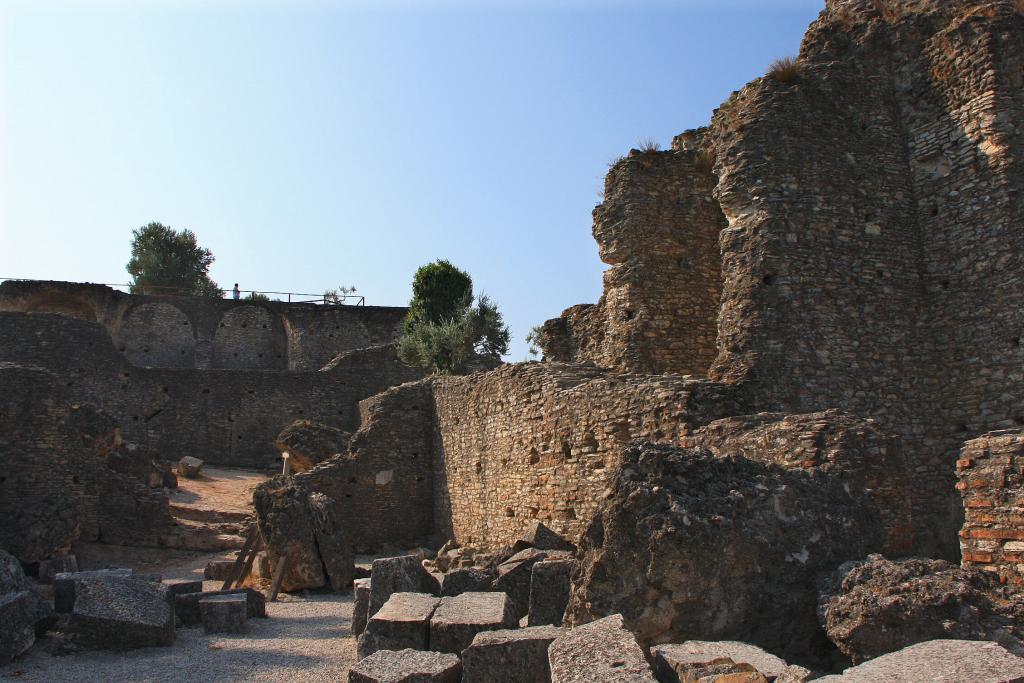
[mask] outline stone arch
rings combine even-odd
[[[213,367],[243,369],[275,369],[280,365],[278,345],[274,343],[277,330],[273,317],[268,310],[259,306],[246,304],[231,308],[220,318],[213,342]]]
[[[186,314],[169,302],[142,303],[128,311],[123,320],[117,339],[118,348],[133,365],[156,367],[193,367],[195,360],[195,339],[194,326]]]
[[[90,322],[97,322],[95,307],[89,302],[81,298],[52,292],[50,293],[42,293],[30,299],[25,305],[24,312],[58,314]]]

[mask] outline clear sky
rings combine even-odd
[[[351,284],[374,305],[406,305],[415,268],[443,257],[471,273],[476,289],[496,299],[514,333],[512,360],[523,360],[527,330],[573,304],[597,301],[603,268],[591,235],[591,216],[608,162],[648,136],[667,148],[676,133],[708,123],[711,113],[732,92],[762,74],[773,58],[797,53],[802,33],[824,5],[822,0],[528,1],[423,2],[394,0],[372,2],[200,0],[156,1],[0,0],[0,277],[125,283],[131,230],[151,221],[193,230],[217,258],[210,275],[225,288],[310,292]]]

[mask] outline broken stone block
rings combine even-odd
[[[527,526],[520,539],[531,547],[541,550],[572,551],[577,550],[574,545],[539,521],[534,520]]]
[[[208,580],[221,581],[226,581],[235,564],[235,560],[210,560],[207,564],[204,570],[204,578]]]
[[[142,647],[171,645],[174,640],[174,612],[169,604],[167,587],[160,584],[131,577],[110,576],[102,578],[86,578],[75,581],[75,600],[70,624],[77,643],[90,647],[104,649],[130,649]]]
[[[528,614],[530,590],[533,565],[547,558],[550,552],[529,548],[514,555],[497,567],[497,575],[492,585],[493,590],[506,593],[511,598],[517,619]]]
[[[242,588],[223,591],[218,591],[187,593],[178,594],[174,601],[174,609],[177,617],[181,622],[183,626],[192,626],[200,624],[202,620],[201,609],[199,603],[202,599],[214,596],[240,594],[245,595],[247,600],[247,618],[266,618],[265,598],[263,594],[250,588]]]
[[[134,570],[125,568],[95,570],[67,573],[58,573],[53,579],[55,611],[59,613],[72,613],[76,598],[76,586],[79,581],[87,579],[125,578],[134,576]]]
[[[495,577],[491,572],[478,568],[461,568],[452,570],[442,576],[440,593],[441,597],[449,597],[468,592],[484,592],[489,590]]]
[[[52,583],[55,576],[60,573],[73,573],[78,571],[78,566],[76,556],[72,554],[68,554],[62,556],[41,561],[39,565],[38,575],[38,579],[40,583],[48,584]]]
[[[813,679],[815,683],[874,683],[881,680],[887,683],[920,683],[924,681],[951,681],[977,683],[1024,683],[1024,658],[1016,656],[993,642],[957,640],[949,639],[919,643],[845,670],[842,674]]]
[[[532,568],[528,615],[528,625],[535,626],[548,624],[558,626],[562,624],[563,614],[570,598],[571,576],[574,565],[573,560],[544,560],[534,564]]]
[[[788,666],[785,661],[756,646],[734,641],[694,641],[677,644],[657,645],[651,649],[655,671],[661,681],[678,681],[687,680],[687,676],[694,678],[694,672],[715,662],[727,659],[737,665],[748,664],[755,670],[769,677],[777,677]]]
[[[810,670],[800,666],[794,665],[790,665],[779,674],[773,683],[806,683],[816,678],[816,674]]]
[[[12,555],[0,549],[0,595],[25,591],[29,593],[29,598],[36,636],[41,636],[54,626],[57,620],[54,609],[49,600],[40,595],[31,581],[26,577],[19,561]]]
[[[171,597],[176,599],[177,596],[192,593],[201,593],[203,590],[203,581],[180,581],[167,583],[165,584]]]
[[[510,599],[504,593],[492,592],[470,592],[451,597],[442,597],[431,619],[429,645],[431,650],[459,654],[471,644],[476,634],[484,631],[513,628],[517,625]]]
[[[35,632],[34,600],[31,591],[18,591],[4,594],[0,594],[0,665],[6,664],[29,649],[35,643]]]
[[[399,650],[409,648],[426,651],[429,642],[430,620],[441,598],[421,593],[399,592],[393,594],[377,613],[370,618],[357,643],[357,652],[360,660],[379,650]]]
[[[371,588],[371,580],[368,578],[354,579],[353,586],[354,596],[353,605],[352,628],[353,635],[357,636],[361,634],[365,628],[367,622]]]
[[[368,615],[372,617],[388,600],[392,594],[402,592],[436,594],[436,582],[424,568],[419,557],[415,555],[375,559],[372,564],[371,577],[371,595]]]
[[[355,571],[354,554],[342,522],[343,512],[335,500],[321,493],[311,493],[308,499],[309,508],[313,531],[319,552],[332,589],[336,591],[346,590],[352,583]]]
[[[552,683],[657,683],[637,640],[624,626],[622,616],[616,614],[566,631],[551,643],[548,652]]]
[[[562,629],[552,626],[539,626],[519,629],[484,631],[476,635],[469,647],[462,651],[463,675],[462,683],[547,683],[551,680],[548,652],[550,644],[563,633]]]
[[[187,478],[195,478],[200,475],[204,462],[197,458],[190,456],[185,456],[178,461],[177,468],[178,474]]]
[[[292,473],[299,473],[311,469],[316,465],[338,454],[346,452],[351,434],[329,426],[306,420],[297,420],[280,432],[275,443],[276,448],[282,453],[287,453],[289,457],[289,465]]]
[[[213,595],[199,600],[201,619],[205,633],[245,633],[248,608],[248,600],[244,594],[222,594],[220,595]]]
[[[458,657],[451,654],[404,649],[399,651],[389,650],[380,650],[363,659],[350,669],[348,679],[349,683],[460,683],[461,666]]]
[[[308,492],[296,485],[292,477],[276,477],[254,489],[253,501],[258,517],[260,531],[265,543],[270,566],[275,567],[282,556],[287,553],[289,560],[280,588],[286,592],[323,587],[328,581],[320,553],[317,548],[316,538],[308,502]]]

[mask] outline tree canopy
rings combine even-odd
[[[133,231],[131,258],[126,267],[133,279],[130,285],[130,292],[138,294],[170,294],[215,297],[221,297],[223,293],[219,286],[209,277],[208,270],[215,260],[211,251],[198,245],[195,234],[189,230],[177,231],[160,223],[152,222]]]
[[[461,318],[473,302],[472,281],[469,275],[446,260],[439,260],[419,268],[414,275],[412,286],[413,293],[405,323],[406,332],[410,331],[411,327],[420,323],[440,323]]]

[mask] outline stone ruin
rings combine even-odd
[[[420,377],[393,360],[401,310],[357,313],[367,333],[343,349],[323,339],[336,314],[226,301],[203,305],[52,283],[0,285],[1,374],[40,387],[37,403],[52,412],[34,428],[48,434],[66,409],[46,403],[61,394],[119,417],[122,435],[154,452],[199,452],[230,465],[268,465],[273,444],[296,455],[296,472],[268,481],[253,498],[270,566],[288,557],[282,590],[343,589],[355,578],[352,553],[387,555],[354,584],[360,660],[349,680],[382,681],[417,672],[427,680],[801,681],[855,664],[830,680],[1024,680],[1021,582],[1024,575],[1024,231],[1024,138],[1024,10],[1013,0],[829,0],[806,34],[794,69],[779,69],[735,92],[701,129],[686,131],[666,151],[633,150],[610,168],[592,229],[607,269],[600,301],[572,307],[543,325],[544,362],[514,364],[458,377]],[[52,553],[74,523],[42,516],[25,520],[53,534]],[[80,477],[82,519],[102,516]],[[403,557],[396,551],[415,547],[442,549]]]

